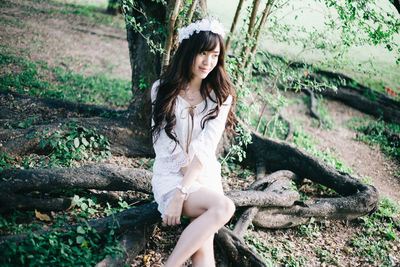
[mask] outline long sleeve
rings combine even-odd
[[[162,128],[158,136],[153,136],[153,146],[156,156],[156,160],[153,167],[153,172],[156,173],[164,174],[167,169],[169,172],[177,173],[181,170],[179,169],[188,165],[189,159],[187,154],[185,153],[180,145],[176,143],[170,138],[167,135],[164,128]],[[151,91],[151,99],[152,103],[155,101],[159,84],[159,80],[153,84]],[[152,117],[152,126],[154,125],[154,121]]]
[[[216,149],[224,131],[227,118],[229,112],[231,107],[232,101],[232,97],[230,94],[222,105],[221,104],[219,115],[214,119],[208,120],[204,128],[196,139],[192,140],[189,147],[189,154],[191,159],[195,154],[204,167],[208,161],[215,158]]]

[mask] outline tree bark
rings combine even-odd
[[[258,225],[269,228],[282,227],[290,227],[304,222],[310,217],[316,217],[319,219],[351,219],[365,215],[372,212],[377,209],[379,197],[378,192],[375,187],[368,185],[346,173],[342,173],[331,167],[322,161],[291,145],[282,141],[268,139],[263,137],[256,133],[252,133],[252,144],[248,145],[246,152],[247,156],[245,164],[255,167],[263,162],[268,170],[273,171],[285,169],[289,170],[296,174],[301,179],[306,178],[311,180],[316,183],[321,184],[335,191],[343,197],[337,198],[306,200],[308,201],[295,201],[291,207],[270,207],[261,209],[253,222]]]
[[[70,199],[42,199],[26,196],[26,193],[35,191],[44,192],[60,189],[92,189],[114,191],[122,191],[131,190],[138,191],[150,194],[152,192],[150,181],[153,174],[147,170],[126,168],[111,164],[96,163],[77,168],[43,169],[30,169],[26,170],[16,169],[7,169],[0,171],[0,176],[3,180],[0,184],[0,213],[14,208],[23,209],[34,209],[50,211],[55,210],[66,210],[71,204]]]
[[[255,31],[255,35],[254,40],[255,42],[251,49],[250,56],[255,54],[260,34],[261,33],[263,28],[270,13],[274,0],[268,0],[266,4],[266,6],[263,12],[261,20],[259,24],[259,25]],[[251,60],[248,58],[246,58],[245,68],[246,67],[247,67],[251,64]]]
[[[249,43],[252,39],[254,35],[255,22],[256,22],[258,8],[260,3],[260,0],[253,0],[253,4],[252,11],[249,23],[248,30],[246,38],[246,42],[242,50],[242,51],[241,55],[242,59],[241,67],[243,70],[246,65],[246,62],[249,55],[250,47],[250,43]]]
[[[397,11],[398,14],[400,14],[400,1],[398,0],[393,0],[391,1]]]
[[[242,6],[244,2],[244,0],[239,0],[239,1],[235,14],[233,21],[231,26],[230,33],[227,38],[226,41],[226,50],[228,51],[230,47],[231,39],[231,38],[233,35],[236,28],[236,27]]]
[[[325,96],[336,99],[350,106],[363,112],[377,117],[381,117],[386,121],[398,124],[400,124],[400,101],[397,101],[381,93],[359,84],[352,79],[342,74],[334,73],[323,71],[319,71],[314,75],[310,75],[311,78],[321,82],[319,75],[323,75],[334,78],[340,78],[346,81],[346,85],[339,87],[337,91],[327,88],[317,93]],[[350,84],[355,84],[358,86],[353,86]]]
[[[230,230],[224,227],[222,227],[218,232],[215,239],[218,246],[228,260],[231,265],[229,266],[239,266],[258,267],[262,267],[266,266],[262,258],[254,251],[245,244],[242,239]]]
[[[163,60],[162,65],[162,69],[166,67],[169,63],[170,55],[174,37],[175,36],[174,32],[175,28],[175,24],[181,6],[182,0],[175,0],[170,2],[169,13],[167,31],[167,37],[165,41]]]
[[[193,16],[194,13],[197,5],[198,4],[198,0],[193,0],[187,19],[187,23],[191,23]]]
[[[162,64],[162,58],[159,52],[152,52],[151,48],[143,36],[152,36],[152,40],[156,43],[161,43],[163,41],[159,35],[155,35],[152,29],[146,29],[141,34],[135,31],[130,24],[127,24],[127,37],[132,73],[132,99],[128,109],[128,120],[135,123],[135,128],[143,130],[146,129],[150,129],[150,116],[151,112],[150,95],[150,87],[155,80],[159,77]],[[164,25],[166,18],[166,7],[162,4],[155,1],[138,1],[140,8],[145,12],[146,16],[151,18],[160,23],[160,25]],[[128,14],[136,18],[137,22],[143,25],[147,23],[147,18],[135,10],[132,10],[132,14]]]
[[[322,126],[323,122],[323,121],[319,115],[317,114],[316,109],[316,102],[314,94],[315,93],[311,90],[313,89],[305,88],[304,91],[309,95],[310,99],[310,103],[309,107],[311,116],[317,119],[319,124],[319,129]]]

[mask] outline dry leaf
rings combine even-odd
[[[147,254],[147,255],[144,256],[144,262],[146,266],[148,265],[150,260],[151,256]]]
[[[47,214],[43,214],[39,212],[35,209],[35,217],[42,221],[51,221],[51,219]]]

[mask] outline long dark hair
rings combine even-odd
[[[210,96],[211,88],[216,96],[216,107],[207,114],[201,121],[201,127],[204,128],[206,122],[217,117],[219,113],[220,107],[230,94],[233,97],[232,106],[229,112],[225,129],[230,137],[234,134],[234,126],[236,122],[236,118],[233,109],[235,102],[235,91],[233,86],[225,69],[225,48],[223,39],[221,36],[210,31],[200,31],[199,33],[195,33],[188,39],[184,39],[178,48],[171,62],[167,67],[161,76],[156,99],[153,103],[153,116],[154,124],[151,130],[152,134],[157,136],[163,127],[165,127],[166,134],[177,143],[179,143],[173,130],[176,123],[175,110],[176,99],[180,91],[186,89],[193,76],[192,69],[196,56],[203,51],[212,51],[219,43],[220,49],[217,65],[202,82],[200,89],[200,93],[204,99],[208,97],[214,101]]]

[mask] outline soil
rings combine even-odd
[[[44,61],[50,66],[63,66],[76,73],[87,75],[106,73],[112,77],[130,79],[131,73],[125,28],[112,25],[105,25],[85,17],[59,11],[73,8],[49,1],[30,1],[22,0],[10,1],[0,0],[0,51],[10,51],[14,55],[37,61]],[[303,130],[317,139],[319,148],[328,149],[338,158],[351,168],[353,177],[369,178],[382,195],[400,203],[400,184],[398,164],[383,154],[378,147],[369,146],[356,140],[356,133],[343,124],[353,117],[361,117],[365,115],[337,101],[329,100],[325,105],[334,121],[332,129],[318,128],[309,114],[307,106],[303,101],[295,101],[284,110],[284,115],[302,123]],[[352,254],[349,245],[354,233],[360,232],[361,224],[359,220],[349,222],[339,221],[328,221],[318,224],[319,229],[313,231],[314,235],[310,236],[299,234],[301,228],[276,230],[254,229],[248,231],[249,236],[254,235],[275,247],[284,246],[281,250],[299,261],[302,254],[307,260],[303,266],[327,266],[336,264],[324,262],[317,254],[314,248],[322,248],[336,257],[340,266],[361,265],[372,265],[363,259]],[[168,228],[160,225],[147,245],[143,254],[137,257],[133,266],[160,266],[172,249],[183,227]],[[225,190],[245,188],[254,177],[254,173],[246,180],[234,175],[224,181]],[[131,167],[138,167],[143,159],[130,159],[123,157],[114,157],[107,161]],[[36,113],[42,118],[53,118],[63,112],[36,108],[28,111]],[[399,255],[400,245],[398,241],[392,245],[392,256]],[[298,99],[300,95],[288,93],[288,98]],[[123,24],[122,18],[114,18],[118,25]],[[21,120],[25,118],[26,109],[21,114]],[[18,72],[18,69],[11,68],[6,71]],[[101,11],[96,11],[101,16],[108,16]],[[1,102],[13,101],[2,98]],[[396,256],[398,265],[400,263],[400,257]],[[4,73],[4,69],[0,68],[0,75]],[[67,117],[75,114],[62,114]],[[314,228],[317,224],[311,224]]]

